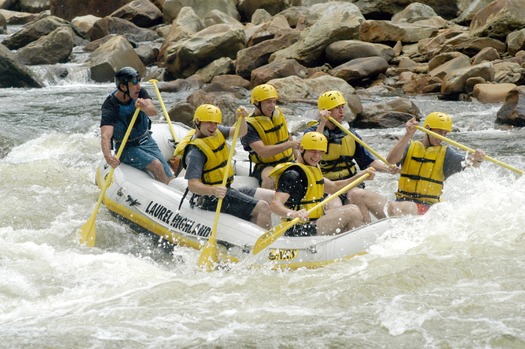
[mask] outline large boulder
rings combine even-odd
[[[490,84],[482,83],[474,85],[473,95],[479,102],[484,103],[503,103],[506,99],[509,92],[517,87],[514,83]]]
[[[252,71],[251,76],[251,86],[254,87],[261,84],[265,83],[273,79],[295,75],[301,78],[305,78],[308,77],[308,69],[300,64],[296,60],[290,59],[289,60],[279,61],[270,63],[266,65],[260,67]]]
[[[387,45],[370,43],[358,40],[341,40],[328,45],[325,51],[326,61],[333,66],[339,65],[357,58],[374,57],[378,56],[384,58],[388,63],[395,56],[395,52],[391,47]]]
[[[507,94],[505,102],[497,113],[496,123],[521,127],[525,126],[525,86],[518,86]]]
[[[204,29],[195,34],[178,46],[171,49],[167,52],[166,63],[166,69],[171,76],[176,78],[180,77],[184,78],[192,75],[199,69],[207,65],[217,59],[224,57],[235,59],[238,51],[244,48],[246,35],[242,29],[232,28],[225,24],[217,24]]]
[[[390,18],[397,13],[402,12],[408,3],[417,2],[429,6],[440,16],[447,19],[452,19],[456,17],[458,12],[458,0],[399,0],[395,1],[373,0],[353,0],[352,2],[356,5],[365,16],[369,17],[373,16],[376,18]]]
[[[359,113],[363,110],[360,98],[357,96],[356,91],[352,86],[343,80],[329,75],[322,75],[305,79],[296,76],[290,76],[283,78],[273,79],[267,82],[276,87],[279,97],[279,101],[283,103],[300,102],[311,102],[317,110],[317,100],[325,92],[336,89],[342,93],[347,103],[345,106],[345,119],[349,121],[353,119],[355,115]]]
[[[474,36],[485,37],[485,36],[501,40],[504,40],[508,34],[516,30],[522,29],[525,25],[525,1],[519,0],[495,0],[487,6],[476,13],[470,25],[470,33]]]
[[[302,64],[309,67],[322,64],[325,49],[330,44],[337,41],[349,39],[357,39],[359,32],[359,28],[364,19],[358,8],[354,5],[349,3],[333,2],[323,4],[313,5],[310,11],[321,14],[319,18],[311,27],[304,29],[301,33],[300,39],[296,43],[285,49],[275,52],[270,58],[270,62],[275,61],[289,59],[294,59],[298,61]]]
[[[291,31],[291,32],[269,40],[266,40],[253,46],[238,51],[236,59],[236,74],[241,76],[247,79],[251,79],[251,73],[257,68],[269,63],[269,58],[272,53],[290,46],[298,40],[300,33],[296,31]]]
[[[110,34],[115,34],[125,36],[129,41],[134,43],[146,41],[155,41],[159,36],[156,31],[150,29],[138,27],[138,26],[127,20],[116,17],[107,16],[95,22],[88,33],[91,41],[99,39]]]
[[[28,88],[40,88],[45,86],[34,73],[19,61],[15,55],[4,45],[0,44],[0,87],[3,88],[15,87]]]
[[[171,23],[176,17],[180,16],[180,12],[183,7],[191,7],[200,18],[204,18],[206,14],[213,10],[218,10],[236,19],[240,20],[241,18],[236,6],[238,0],[215,0],[211,1],[195,0],[165,0],[162,6],[162,11],[165,23]]]
[[[48,0],[18,0],[20,7],[20,11],[24,12],[35,13],[40,13],[42,12],[50,9],[50,1]]]
[[[301,0],[290,0],[286,1],[278,0],[240,0],[238,5],[238,9],[244,21],[249,21],[252,17],[256,10],[261,9],[266,10],[269,14],[274,15],[282,11],[291,6],[301,6]]]
[[[125,5],[110,14],[110,16],[115,17],[121,18],[129,21],[140,27],[147,28],[163,23],[163,19],[162,12],[149,0],[135,0]]]
[[[412,43],[435,36],[439,32],[437,27],[426,26],[404,22],[397,22],[377,20],[367,20],[360,26],[359,33],[359,39],[366,42],[383,43],[393,42]]]
[[[334,76],[342,79],[350,83],[357,83],[364,79],[374,78],[378,75],[387,71],[388,67],[388,62],[383,57],[375,56],[376,57],[357,58],[336,67],[330,71],[330,74]]]
[[[19,31],[4,40],[2,44],[12,50],[15,50],[21,48],[45,35],[50,33],[59,27],[71,27],[76,34],[81,38],[83,34],[79,32],[78,29],[73,26],[67,20],[53,16],[47,16],[39,19],[26,25]]]
[[[466,86],[468,78],[478,78],[482,79],[486,82],[490,82],[494,80],[494,76],[495,74],[493,64],[490,62],[486,62],[473,66],[454,70],[450,72],[444,77],[441,89],[441,94],[445,96],[449,96],[453,97],[465,92],[467,92]]]
[[[7,24],[10,25],[23,25],[31,22],[37,19],[39,16],[38,14],[23,12],[14,11],[2,9],[0,7],[0,13],[5,19]]]
[[[184,7],[178,12],[178,16],[171,22],[170,29],[164,40],[160,48],[159,59],[164,65],[168,56],[166,52],[170,51],[175,52],[181,47],[182,43],[193,35],[206,27],[204,23],[191,7]]]
[[[50,11],[52,15],[65,19],[69,21],[78,16],[89,15],[89,14],[101,17],[107,16],[124,5],[132,1],[133,0],[114,0],[110,1],[104,0],[91,0],[87,1],[71,0],[50,0]]]
[[[16,52],[21,62],[28,65],[36,65],[49,64],[64,63],[68,61],[73,49],[73,32],[71,28],[67,27],[59,27],[49,34],[41,37],[37,40],[23,47]]]
[[[115,72],[125,66],[129,66],[133,67],[143,76],[145,75],[146,69],[140,58],[133,49],[133,47],[125,37],[121,36],[115,36],[97,48],[90,56],[89,60],[91,76],[91,79],[97,82],[104,82],[113,81]]]

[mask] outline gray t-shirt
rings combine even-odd
[[[194,179],[201,179],[204,166],[207,160],[205,154],[197,147],[193,145],[189,145],[185,152],[186,153],[185,160],[187,166],[185,174],[185,179],[189,180]],[[226,139],[229,137],[231,127],[219,125],[218,128],[219,132],[221,132]]]

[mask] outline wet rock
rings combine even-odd
[[[496,123],[521,127],[525,126],[525,86],[520,86],[511,90],[507,95],[504,103],[500,109],[497,113]]]
[[[45,86],[34,73],[19,61],[15,55],[4,45],[0,44],[0,87],[5,88],[13,87],[34,88],[40,88]]]

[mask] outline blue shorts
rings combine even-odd
[[[168,177],[172,177],[173,174],[167,162],[164,158],[157,144],[153,139],[150,133],[138,141],[137,141],[131,145],[126,144],[119,161],[144,171],[150,163],[157,159],[161,162],[165,172]],[[116,144],[117,152],[120,144]]]

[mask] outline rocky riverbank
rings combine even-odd
[[[86,4],[70,0],[0,0],[0,30],[9,35],[0,43],[0,87],[43,87],[43,83],[28,66],[70,62],[86,64],[95,82],[110,81],[118,68],[129,64],[139,70],[146,79],[158,78],[161,91],[192,90],[186,102],[171,106],[170,115],[178,120],[190,120],[195,107],[202,103],[213,103],[222,108],[228,123],[236,107],[235,100],[246,96],[255,85],[268,82],[276,86],[282,103],[299,102],[315,103],[321,93],[334,89],[341,90],[349,103],[348,117],[358,127],[391,127],[400,125],[420,111],[405,96],[417,94],[434,94],[449,100],[474,100],[484,103],[503,103],[495,122],[516,126],[525,126],[524,97],[525,57],[525,2],[517,0],[474,1],[452,0],[411,2],[405,7],[394,0],[328,2],[311,0],[224,0],[218,1],[178,0],[90,1]],[[361,98],[372,95],[394,95],[400,98],[363,109]],[[73,53],[77,46],[90,53],[80,62]],[[21,29],[9,34],[9,27],[21,24]]]

